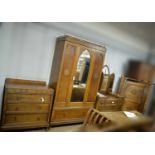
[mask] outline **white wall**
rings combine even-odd
[[[106,59],[105,63],[107,63],[110,67],[112,72],[116,73],[116,82],[121,75],[126,64],[129,59],[138,59],[145,60],[148,50],[148,43],[142,39],[134,36],[134,37],[130,34],[115,28],[112,24],[106,23],[43,23],[2,23],[0,26],[0,104],[2,99],[2,93],[4,85],[4,81],[6,77],[19,78],[34,80],[43,80],[47,82],[49,81],[50,70],[52,63],[56,37],[66,34],[75,36],[97,43],[101,44],[106,46],[107,50]]]

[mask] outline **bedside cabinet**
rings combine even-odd
[[[124,99],[124,97],[119,96],[112,94],[105,94],[105,95],[98,93],[96,101],[96,109],[103,112],[106,111],[121,111],[122,106]]]
[[[16,79],[6,79],[5,83],[3,99],[2,112],[1,126],[1,130],[8,130],[25,129],[34,128],[45,127],[49,127],[49,120],[50,116],[53,97],[54,92],[53,89],[50,89],[47,87],[45,82],[39,81],[22,80]]]

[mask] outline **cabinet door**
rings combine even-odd
[[[120,94],[125,97],[125,101],[122,108],[124,110],[136,110],[140,112],[142,112],[144,108],[144,106],[148,93],[148,88],[146,84],[142,83],[135,82],[129,81],[127,81],[125,82]],[[146,91],[147,89],[147,93]]]
[[[63,57],[63,61],[62,61],[60,73],[59,78],[57,92],[56,97],[56,101],[59,102],[67,102],[67,97],[70,84],[71,78],[72,80],[72,78],[71,74],[72,75],[75,58],[76,50],[76,46],[72,44],[68,43],[66,43],[64,50]]]
[[[99,52],[95,52],[95,58],[94,63],[93,70],[91,78],[89,85],[89,90],[87,100],[89,102],[95,102],[96,98],[96,95],[98,90],[100,79],[102,71],[102,69],[104,58],[104,53]]]

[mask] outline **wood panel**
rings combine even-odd
[[[35,81],[37,80],[33,81],[35,80],[30,80],[18,79],[6,78],[5,83],[8,84],[16,84],[25,85],[29,85],[34,86],[32,85],[37,86],[46,86],[46,82],[42,81]]]
[[[49,103],[51,99],[49,95],[43,95],[45,94],[39,95],[33,95],[25,94],[27,95],[23,94],[8,94],[6,98],[6,102],[9,103],[21,103],[19,104],[26,103],[32,103],[30,104],[35,103],[40,103],[44,104],[45,103]]]
[[[5,119],[5,123],[8,124],[13,123],[17,123],[15,124],[19,123],[32,122],[30,123],[35,122],[47,122],[48,116],[47,114],[7,114]]]
[[[64,53],[62,65],[62,69],[61,70],[59,84],[57,89],[56,100],[58,102],[67,102],[67,95],[69,87],[70,82],[70,78],[72,74],[72,70],[75,56],[76,52],[75,54],[76,47],[72,45],[67,43],[65,48],[66,48]]]
[[[70,36],[64,35],[66,36],[60,37],[59,36],[58,40],[66,41],[77,44],[77,45],[81,45],[91,49],[94,49],[100,51],[104,51],[105,53],[105,47],[98,44],[97,44],[90,42],[89,42],[85,40],[83,40],[79,38],[77,38]]]
[[[132,79],[122,76],[121,80],[121,84],[119,90],[119,94],[125,97],[124,103],[122,107],[122,110],[136,110],[140,112],[143,112],[145,108],[145,104],[149,91],[150,85],[151,84],[147,83],[133,79]]]
[[[16,103],[17,104],[7,104],[5,110],[5,111],[9,111],[7,112],[12,111],[20,112],[21,111],[26,112],[30,111],[31,112],[48,112],[49,106],[49,104],[34,104],[30,105],[26,104],[20,104],[20,105]]]
[[[68,108],[64,109],[64,108],[62,109],[55,109],[53,112],[53,116],[51,120],[52,121],[64,121],[74,119],[80,119],[84,118],[86,114],[89,109],[90,108],[72,108],[66,109]]]
[[[62,62],[63,54],[65,43],[66,42],[61,41],[60,42],[57,38],[56,45],[53,58],[51,70],[49,82],[49,86],[56,90],[56,88],[60,72],[61,62]]]
[[[89,86],[89,91],[87,100],[88,102],[93,101],[95,102],[98,89],[101,76],[103,63],[104,59],[104,54],[99,52],[96,52],[95,55],[95,59],[93,71]]]

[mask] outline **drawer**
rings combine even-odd
[[[10,87],[6,89],[7,91],[7,93],[12,94],[19,94],[17,93],[22,94],[35,94],[33,95],[38,94],[38,95],[41,94],[53,94],[54,93],[53,89],[48,89],[50,88],[46,89],[47,88],[41,89],[40,86],[38,90],[37,86],[31,86],[23,85],[25,86],[21,85],[23,86],[17,85],[12,86],[17,88],[10,88]],[[28,87],[32,87],[32,89],[28,89]],[[24,87],[27,87],[27,89],[25,88],[24,90]],[[21,88],[18,88],[19,87]]]
[[[52,121],[66,120],[77,119],[81,119],[85,118],[86,115],[89,109],[63,109],[59,110],[61,109],[57,110],[55,109],[53,112],[53,114],[51,120]]]
[[[6,114],[5,118],[5,122],[6,124],[15,123],[27,123],[42,122],[47,122],[48,118],[48,115],[46,114]]]
[[[106,99],[105,104],[109,105],[108,104],[114,105],[118,105],[119,104],[119,100],[107,100]]]
[[[25,112],[29,111],[32,112],[30,111],[34,112],[36,111],[37,112],[48,112],[49,106],[49,104],[31,104],[33,105],[27,104],[7,104],[6,107],[5,111],[11,111],[9,112],[13,111],[20,112],[21,111]]]
[[[108,99],[102,100],[104,99],[99,99],[96,104],[96,109],[100,111],[120,111],[122,106],[122,101],[124,100],[120,99]]]
[[[112,100],[104,99],[106,100],[101,99],[100,100],[99,99],[97,103],[101,105],[105,105],[108,104],[106,105],[111,104],[116,105],[120,102],[119,101],[118,99]]]
[[[27,95],[21,94],[7,94],[6,99],[7,103],[47,103],[51,102],[50,99],[50,95],[43,95],[45,94],[41,95],[35,95],[25,94]]]
[[[119,105],[106,105],[104,106],[98,105],[96,109],[100,111],[121,111],[121,110],[122,105],[121,104]]]

